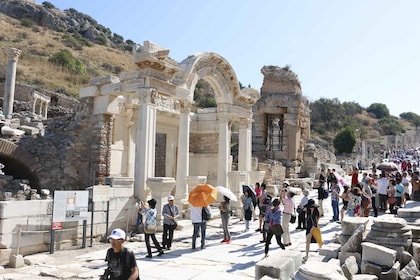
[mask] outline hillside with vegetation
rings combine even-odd
[[[121,35],[113,33],[110,29],[101,25],[89,16],[72,9],[61,11],[48,2],[40,4],[27,0],[1,0],[0,5],[0,48],[19,48],[22,52],[18,62],[16,79],[17,83],[30,85],[36,89],[62,93],[77,98],[81,87],[86,87],[90,78],[108,75],[117,75],[123,71],[133,71],[137,68],[132,62],[132,50],[135,43],[129,39],[125,40]],[[397,117],[391,116],[385,104],[377,103],[371,104],[368,108],[364,108],[355,102],[340,102],[337,98],[331,99],[322,98],[310,103],[311,115],[311,130],[312,138],[331,147],[338,135],[343,134],[346,140],[349,132],[351,137],[360,139],[371,139],[386,135],[398,135],[409,130],[415,130],[420,124],[420,116],[410,112],[404,113]],[[214,94],[209,85],[203,81],[198,82],[194,95],[196,103],[194,107],[215,107]],[[4,83],[6,73],[7,57],[5,53],[0,52],[0,82]],[[5,89],[0,88],[0,93]]]

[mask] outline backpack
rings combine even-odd
[[[210,219],[211,215],[211,214],[207,207],[202,207],[202,220],[204,221],[208,221]]]

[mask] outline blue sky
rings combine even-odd
[[[147,40],[170,49],[170,57],[180,62],[189,55],[202,51],[213,52],[222,56],[231,64],[240,82],[244,85],[258,89],[262,87],[263,76],[260,71],[264,65],[284,66],[288,64],[299,77],[304,95],[312,102],[322,98],[337,98],[341,101],[357,102],[365,108],[374,103],[385,103],[393,116],[398,116],[403,112],[413,112],[420,115],[420,65],[420,0],[371,0],[367,1],[333,0],[262,0],[122,0],[50,0],[59,10],[73,8],[90,16],[113,32],[140,44]]]

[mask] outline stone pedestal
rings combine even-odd
[[[151,191],[152,198],[154,198],[157,202],[156,206],[157,214],[157,221],[158,231],[162,231],[163,227],[162,224],[163,220],[162,215],[162,207],[168,202],[167,199],[176,183],[174,178],[166,177],[156,177],[154,178],[148,178],[146,182],[147,185]]]
[[[229,185],[229,189],[237,196],[238,200],[239,201],[235,202],[231,201],[231,207],[233,212],[235,216],[242,218],[243,215],[241,197],[243,193],[242,186],[242,185],[246,185],[248,173],[244,171],[233,171],[228,173]]]
[[[261,184],[263,182],[265,174],[265,171],[249,171],[248,173],[249,179],[248,184],[252,184],[252,185],[255,189],[255,185],[257,181],[258,182]]]
[[[187,176],[186,180],[187,186],[187,197],[182,197],[182,198],[178,200],[177,196],[176,198],[176,202],[178,202],[179,209],[180,209],[183,214],[183,218],[190,218],[190,213],[188,210],[189,206],[188,197],[189,192],[196,186],[200,184],[205,184],[207,181],[207,176]]]

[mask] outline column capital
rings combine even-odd
[[[251,129],[252,121],[250,118],[241,118],[239,121],[239,125],[240,129]]]
[[[8,48],[4,50],[9,60],[12,60],[17,62],[19,57],[20,56],[22,51],[16,48]]]
[[[180,112],[183,113],[187,113],[187,114],[191,112],[192,104],[192,102],[187,100],[181,100],[179,101],[180,107]]]

